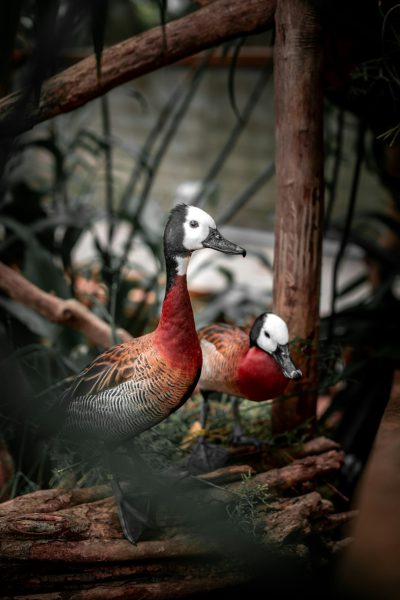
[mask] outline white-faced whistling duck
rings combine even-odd
[[[249,333],[236,326],[225,324],[213,324],[204,327],[198,331],[203,357],[203,365],[198,385],[203,396],[201,415],[201,428],[205,430],[208,411],[208,397],[211,392],[221,392],[235,397],[233,401],[234,426],[233,441],[239,443],[254,442],[255,438],[245,438],[242,434],[239,417],[238,398],[242,397],[257,402],[277,397],[282,394],[290,380],[298,380],[301,376],[301,371],[294,366],[288,347],[289,335],[286,323],[278,316],[267,311],[256,318]],[[189,463],[194,469],[208,470],[222,466],[229,456],[224,449],[206,443],[204,435],[201,435]]]
[[[246,254],[244,249],[229,241],[220,234],[212,217],[200,208],[181,204],[172,209],[164,233],[164,251],[167,275],[166,291],[158,326],[153,332],[111,348],[99,356],[80,373],[63,398],[64,424],[61,435],[102,440],[110,449],[152,427],[167,417],[184,403],[191,394],[199,378],[202,364],[202,355],[196,331],[187,285],[186,273],[191,253],[195,250],[211,248],[227,254]],[[145,526],[144,519],[127,501],[115,477],[113,483],[121,524],[125,535],[132,543],[136,542]]]

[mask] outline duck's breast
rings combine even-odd
[[[240,391],[240,395],[254,401],[261,401],[277,397],[283,393],[289,381],[285,376],[275,359],[269,354],[256,347],[252,347],[242,359],[238,368],[238,378],[237,383]]]

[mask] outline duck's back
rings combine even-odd
[[[236,382],[238,373],[238,366],[242,358],[247,352],[249,348],[249,339],[248,334],[238,327],[225,324],[212,324],[199,330],[198,334],[201,346],[203,358],[203,365],[199,382],[199,386],[202,390],[217,391],[235,395],[240,395],[239,389]]]

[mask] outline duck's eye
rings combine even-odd
[[[199,225],[198,221],[194,220],[191,220],[189,224],[191,226],[189,227],[195,228],[199,227]]]
[[[270,334],[266,331],[264,331],[264,335],[268,338],[270,338]]]

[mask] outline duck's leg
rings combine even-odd
[[[225,465],[229,457],[228,451],[223,447],[208,443],[203,432],[199,437],[190,457],[188,463],[189,470],[193,472],[205,472],[214,470]],[[210,392],[206,391],[202,391],[202,397],[200,419],[200,424],[203,431],[206,429],[207,421],[209,410],[209,398]]]
[[[117,467],[113,462],[115,455],[113,450],[108,448],[106,454],[108,469],[110,473],[111,483],[117,506],[118,515],[122,530],[125,536],[132,544],[136,544],[145,529],[153,525],[152,504],[150,495],[146,492],[142,492],[138,488],[134,492],[129,489],[130,476],[128,480],[128,490],[120,479],[121,456],[119,458]]]
[[[231,399],[232,412],[234,424],[233,430],[231,438],[234,445],[254,445],[258,447],[261,447],[261,442],[258,438],[244,435],[243,430],[241,423],[239,407],[240,403],[240,398],[233,396]]]

